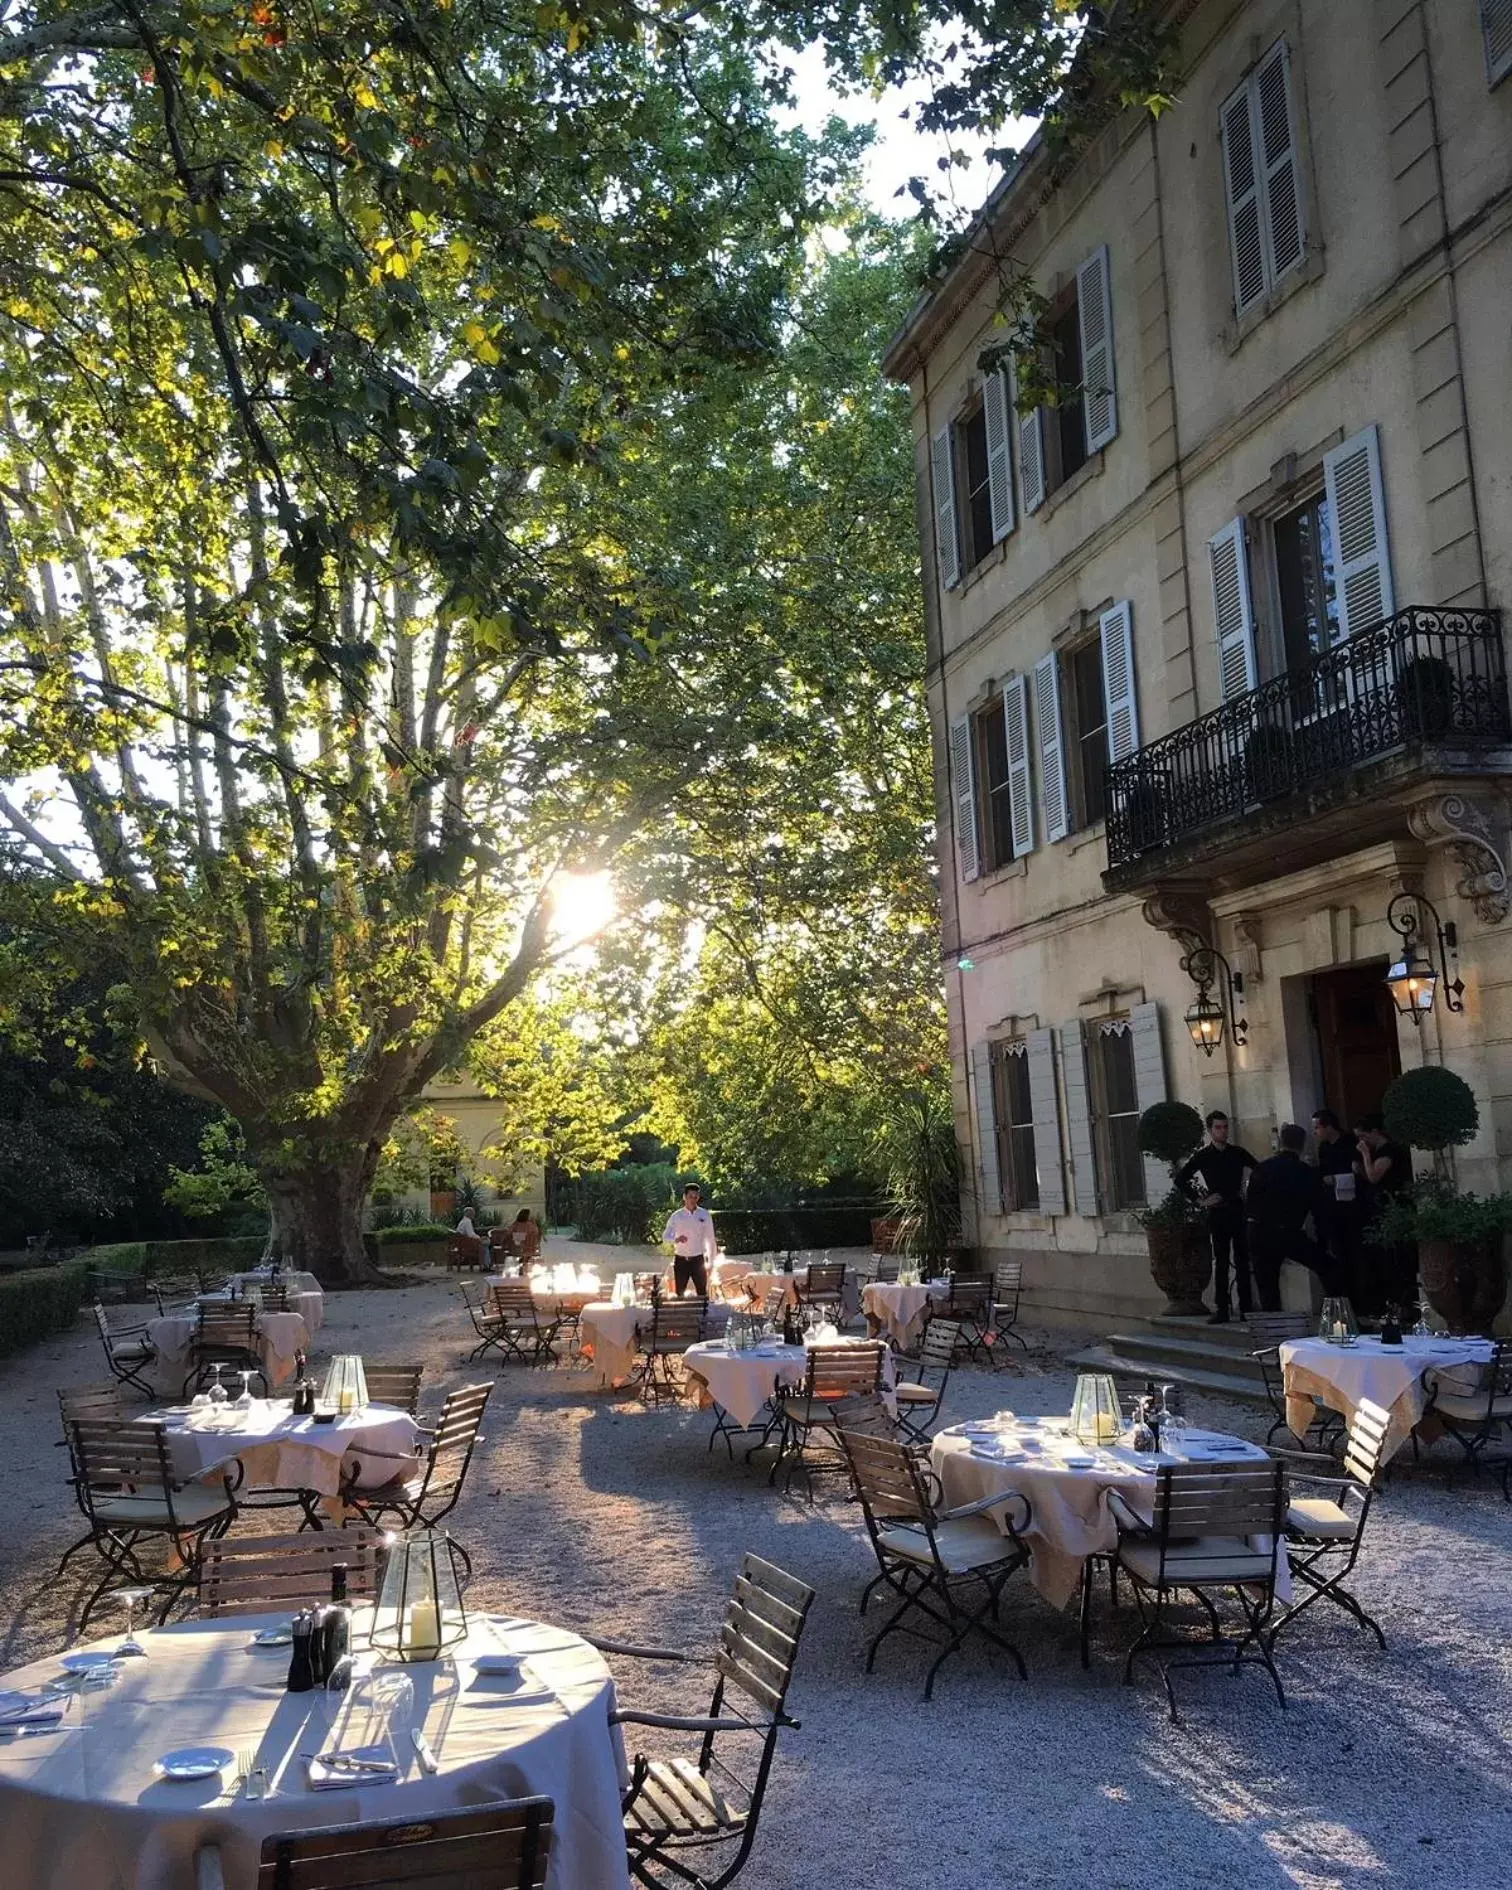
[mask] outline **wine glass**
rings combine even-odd
[[[214,1361],[212,1365],[213,1378],[208,1394],[211,1405],[222,1406],[228,1401],[228,1394],[221,1377],[223,1367],[221,1361]]]
[[[141,1603],[151,1599],[155,1591],[151,1586],[131,1586],[116,1591],[116,1599],[125,1605],[127,1613],[125,1637],[114,1653],[113,1658],[146,1657],[149,1651],[133,1633],[133,1622],[136,1608]]]

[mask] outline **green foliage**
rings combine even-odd
[[[163,1197],[168,1204],[179,1208],[192,1219],[207,1219],[223,1215],[228,1208],[265,1206],[266,1198],[258,1173],[245,1158],[245,1144],[238,1125],[226,1117],[207,1124],[200,1140],[200,1164],[193,1170],[174,1169]]]
[[[712,1215],[720,1245],[729,1255],[810,1250],[818,1253],[828,1249],[870,1247],[871,1210],[867,1205],[789,1205],[774,1209],[716,1208]]]
[[[960,1157],[949,1090],[942,1085],[927,1090],[903,1091],[891,1097],[876,1143],[876,1153],[885,1176],[889,1211],[899,1219],[902,1250],[937,1262],[961,1240],[960,1185]]]
[[[677,1170],[665,1164],[645,1164],[578,1176],[575,1186],[574,1216],[578,1239],[640,1245],[659,1243],[666,1218],[681,1201],[677,1191],[681,1178]]]
[[[1428,1064],[1402,1073],[1388,1086],[1381,1105],[1388,1135],[1410,1147],[1440,1153],[1451,1147],[1469,1143],[1478,1131],[1479,1114],[1474,1093],[1464,1079],[1442,1065]]]
[[[578,980],[557,978],[548,994],[531,994],[517,999],[473,1043],[467,1061],[482,1091],[497,1101],[500,1123],[484,1150],[501,1193],[512,1193],[549,1160],[570,1175],[612,1163],[624,1147],[625,1104],[617,1092],[612,1059],[584,1010],[593,1001]]]
[[[1141,1153],[1165,1162],[1175,1168],[1203,1142],[1205,1131],[1201,1115],[1191,1105],[1174,1100],[1167,1100],[1152,1105],[1141,1114],[1138,1126],[1137,1145]]]
[[[88,1291],[89,1267],[84,1257],[80,1257],[55,1267],[27,1270],[0,1275],[0,1356],[10,1356],[54,1334],[72,1329]]]
[[[380,1246],[418,1242],[447,1241],[454,1230],[449,1224],[426,1222],[407,1225],[399,1225],[374,1229],[370,1237]]]
[[[1406,1245],[1421,1240],[1444,1240],[1472,1245],[1495,1241],[1512,1230],[1512,1194],[1478,1195],[1469,1191],[1461,1193],[1436,1178],[1424,1178],[1411,1189],[1384,1199],[1367,1229],[1367,1239],[1386,1245]]]
[[[1156,1205],[1135,1211],[1134,1218],[1137,1224],[1146,1231],[1174,1230],[1204,1224],[1204,1213],[1185,1191],[1173,1186]]]
[[[147,1271],[148,1242],[113,1243],[92,1247],[79,1257],[87,1262],[94,1271],[139,1276]]]

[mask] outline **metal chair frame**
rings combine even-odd
[[[864,1587],[858,1609],[863,1619],[874,1593],[884,1585],[899,1597],[897,1605],[869,1644],[865,1670],[872,1673],[881,1644],[894,1633],[905,1633],[934,1646],[939,1637],[907,1620],[916,1611],[943,1631],[946,1643],[929,1668],[923,1698],[930,1701],[940,1666],[975,1633],[1010,1655],[1022,1679],[1028,1676],[1021,1653],[996,1627],[1002,1591],[1008,1579],[1030,1560],[1024,1539],[1032,1518],[1031,1504],[1018,1492],[997,1495],[951,1509],[940,1508],[929,1485],[939,1486],[916,1452],[895,1440],[844,1430],[839,1437],[848,1460],[879,1571]],[[983,1516],[992,1510],[1004,1511],[1008,1531],[979,1564],[952,1572],[941,1553],[937,1531],[942,1524]],[[884,1538],[902,1529],[927,1553],[927,1559],[905,1555]],[[975,1585],[984,1595],[975,1608],[964,1605],[961,1594]]]
[[[777,1453],[769,1469],[768,1484],[773,1487],[782,1470],[784,1495],[790,1492],[793,1475],[801,1468],[811,1501],[814,1493],[813,1476],[815,1470],[845,1471],[848,1461],[830,1407],[855,1393],[880,1392],[886,1347],[878,1342],[809,1346],[803,1383],[798,1391],[779,1391],[775,1402],[778,1425]],[[816,1432],[829,1441],[820,1445],[823,1455],[817,1463],[810,1456],[811,1439]],[[807,1412],[801,1416],[793,1407],[802,1402]],[[825,1407],[822,1416],[815,1407]]]
[[[57,1392],[64,1435],[59,1445],[69,1451],[71,1485],[79,1511],[86,1521],[90,1520],[81,1483],[81,1472],[73,1450],[72,1426],[76,1421],[119,1425],[129,1421],[121,1395],[121,1381],[117,1379],[107,1383],[73,1388]],[[92,1545],[94,1532],[92,1525],[61,1557],[56,1571],[60,1576],[74,1555]]]
[[[1180,1723],[1170,1675],[1176,1668],[1226,1666],[1235,1674],[1247,1663],[1265,1667],[1283,1709],[1287,1701],[1266,1636],[1275,1600],[1276,1571],[1285,1548],[1286,1472],[1282,1463],[1260,1464],[1167,1464],[1157,1468],[1153,1524],[1139,1539],[1157,1549],[1156,1578],[1148,1581],[1126,1559],[1122,1540],[1117,1563],[1132,1582],[1143,1628],[1124,1660],[1124,1684],[1132,1684],[1137,1661],[1152,1659],[1161,1677],[1173,1723]],[[1199,1539],[1248,1540],[1268,1535],[1270,1550],[1248,1550],[1256,1559],[1269,1555],[1269,1571],[1238,1578],[1220,1572],[1232,1554],[1216,1546],[1208,1556],[1215,1570],[1208,1576],[1192,1565]],[[1174,1594],[1191,1592],[1207,1615],[1212,1630],[1206,1643],[1172,1634],[1166,1615]],[[1244,1633],[1232,1642],[1224,1640],[1222,1621],[1208,1591],[1215,1589],[1234,1593],[1244,1622]],[[1220,1651],[1205,1657],[1195,1652],[1178,1659],[1163,1659],[1163,1649],[1190,1650],[1206,1646]]]
[[[1289,1473],[1293,1495],[1300,1484],[1328,1495],[1353,1523],[1353,1533],[1347,1538],[1312,1533],[1291,1524],[1292,1510],[1287,1513],[1287,1544],[1292,1575],[1308,1592],[1285,1608],[1268,1633],[1268,1646],[1273,1650],[1277,1637],[1321,1598],[1333,1602],[1374,1635],[1382,1652],[1387,1648],[1381,1627],[1344,1583],[1355,1567],[1382,1469],[1390,1415],[1371,1401],[1362,1399],[1348,1429],[1341,1477],[1331,1456],[1288,1452],[1274,1453],[1289,1465],[1327,1465],[1328,1474]]]
[[[225,1302],[198,1306],[196,1330],[191,1345],[191,1364],[182,1388],[185,1397],[204,1383],[211,1367],[219,1364],[262,1379],[265,1397],[272,1392],[266,1368],[256,1348],[258,1308],[246,1302]]]
[[[933,1392],[933,1402],[927,1405],[901,1397],[898,1401],[899,1424],[908,1440],[927,1445],[929,1427],[938,1420],[943,1407],[945,1391],[952,1373],[955,1356],[961,1342],[961,1328],[958,1322],[943,1318],[929,1320],[920,1344],[916,1377],[897,1380],[897,1390],[913,1385]],[[938,1374],[938,1385],[929,1385],[930,1373]]]
[[[479,1342],[467,1356],[464,1363],[475,1364],[488,1350],[498,1351],[502,1360],[509,1357],[505,1323],[493,1309],[488,1289],[459,1281],[458,1289]]]
[[[140,1375],[157,1353],[147,1335],[146,1321],[112,1330],[103,1306],[97,1299],[92,1308],[109,1369],[118,1383],[129,1384],[149,1398],[157,1397],[156,1389]],[[117,1346],[122,1340],[134,1347],[139,1344],[146,1349],[138,1353],[135,1349],[125,1358],[118,1353]]]
[[[1253,1338],[1258,1341],[1252,1355],[1260,1365],[1266,1394],[1274,1419],[1264,1439],[1268,1448],[1279,1430],[1295,1437],[1290,1428],[1284,1393],[1284,1376],[1279,1359],[1279,1347],[1284,1342],[1309,1336],[1314,1323],[1308,1314],[1300,1312],[1251,1312],[1246,1322]],[[1308,1437],[1316,1431],[1320,1445],[1327,1447],[1329,1439],[1342,1429],[1342,1421],[1337,1414],[1315,1404],[1315,1415],[1304,1436],[1296,1440],[1305,1450]]]
[[[201,1473],[191,1483],[176,1478],[169,1460],[164,1425],[144,1419],[123,1423],[78,1419],[70,1425],[70,1454],[75,1467],[77,1494],[91,1528],[90,1542],[106,1563],[105,1572],[83,1608],[77,1629],[82,1634],[97,1603],[111,1588],[132,1585],[168,1590],[157,1619],[162,1623],[181,1594],[196,1581],[206,1540],[229,1530],[238,1513],[234,1490],[242,1468],[234,1457],[219,1466],[225,1497],[224,1505],[195,1520],[180,1515],[178,1505],[190,1489],[201,1489],[209,1473]],[[170,1541],[181,1563],[177,1574],[148,1574],[137,1554],[138,1543],[151,1538]],[[102,1514],[102,1507],[114,1501],[159,1500],[162,1520],[146,1519],[135,1522]]]
[[[401,1460],[419,1477],[408,1481],[401,1474],[386,1484],[369,1490],[359,1487],[364,1464],[383,1459],[383,1454],[370,1451],[353,1457],[351,1469],[340,1491],[346,1506],[368,1523],[378,1527],[385,1516],[397,1516],[404,1528],[435,1528],[458,1504],[475,1451],[485,1440],[479,1432],[493,1385],[477,1385],[451,1391],[422,1457]],[[460,1542],[456,1546],[470,1577],[472,1560]]]
[[[1475,1475],[1482,1469],[1499,1469],[1503,1498],[1512,1503],[1512,1453],[1495,1460],[1485,1454],[1497,1438],[1512,1435],[1512,1419],[1495,1413],[1496,1402],[1512,1397],[1512,1341],[1495,1340],[1492,1357],[1483,1369],[1483,1381],[1469,1394],[1462,1393],[1451,1383],[1446,1385],[1437,1371],[1428,1371],[1423,1378],[1428,1397],[1423,1417],[1433,1416],[1462,1450],[1466,1467]],[[1478,1398],[1484,1391],[1485,1407],[1483,1415],[1473,1422],[1450,1414],[1439,1406],[1438,1399],[1445,1394]]]
[[[988,1341],[992,1311],[992,1282],[985,1280],[952,1276],[948,1298],[943,1304],[927,1301],[928,1324],[939,1317],[956,1324],[960,1330],[959,1344],[967,1359],[992,1364],[992,1347]]]
[[[745,1866],[755,1840],[780,1731],[801,1726],[786,1710],[786,1698],[814,1590],[758,1556],[748,1553],[743,1559],[712,1660],[678,1649],[645,1647],[588,1637],[600,1651],[630,1658],[713,1666],[715,1678],[708,1714],[695,1717],[619,1709],[611,1723],[702,1734],[697,1760],[656,1761],[637,1753],[622,1804],[632,1878],[654,1890],[686,1885],[696,1890],[723,1890]],[[761,1740],[753,1772],[736,1768],[723,1755],[722,1737]],[[698,1853],[735,1844],[734,1856],[706,1873]]]
[[[490,1306],[501,1323],[501,1347],[504,1358],[529,1365],[537,1365],[547,1359],[555,1362],[554,1344],[564,1322],[560,1313],[543,1316],[528,1280],[511,1278],[491,1283],[487,1289]]]
[[[652,1307],[649,1323],[637,1327],[637,1339],[642,1348],[639,1364],[639,1395],[643,1401],[659,1404],[665,1396],[677,1402],[682,1394],[682,1375],[673,1368],[689,1345],[702,1341],[707,1329],[707,1299],[659,1299]]]
[[[1012,1261],[999,1264],[994,1273],[988,1323],[994,1367],[1001,1363],[1000,1342],[1006,1340],[1016,1344],[1027,1355],[1029,1351],[1028,1342],[1017,1329],[1022,1291],[1022,1262]]]

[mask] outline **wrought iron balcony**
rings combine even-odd
[[[1107,884],[1114,890],[1155,876],[1171,855],[1201,853],[1204,835],[1217,844],[1224,823],[1251,821],[1268,810],[1284,815],[1300,796],[1319,809],[1359,794],[1361,769],[1419,754],[1429,766],[1463,772],[1512,744],[1512,728],[1499,611],[1412,607],[1137,751],[1107,770]]]

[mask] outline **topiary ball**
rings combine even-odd
[[[1203,1119],[1197,1110],[1187,1103],[1167,1099],[1144,1110],[1139,1120],[1137,1146],[1142,1153],[1171,1164],[1178,1163],[1202,1142],[1205,1131]]]
[[[1395,1140],[1417,1149],[1433,1152],[1468,1143],[1479,1130],[1479,1113],[1474,1093],[1464,1079],[1442,1065],[1427,1065],[1403,1073],[1387,1088],[1381,1105],[1387,1133]]]

